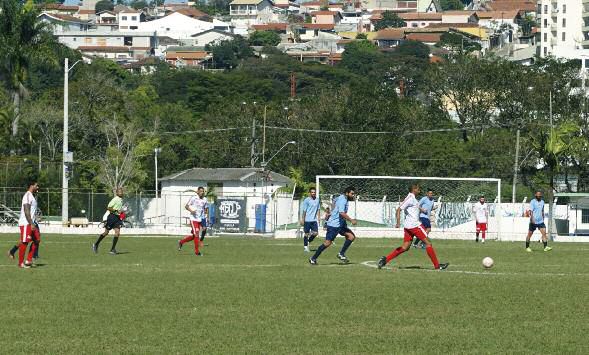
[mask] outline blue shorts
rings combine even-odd
[[[315,221],[309,222],[305,221],[304,224],[304,228],[303,226],[304,233],[308,233],[312,231],[314,232],[318,232],[318,223]]]
[[[532,232],[536,230],[537,229],[546,229],[546,227],[544,223],[536,224],[530,223],[529,226],[529,231]]]
[[[420,217],[420,221],[424,228],[430,228],[431,230],[431,223],[429,219],[429,218],[424,217]]]
[[[327,226],[326,240],[332,241],[335,240],[338,235],[342,235],[343,236],[347,233],[353,233],[349,228],[345,227],[335,227]]]

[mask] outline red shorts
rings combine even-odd
[[[201,229],[201,222],[195,221],[191,221],[192,232],[195,237],[198,237],[199,232]]]
[[[20,237],[19,241],[23,243],[27,243],[32,241],[35,240],[39,240],[40,238],[40,234],[38,228],[36,228],[34,232],[31,229],[31,225],[26,225],[24,226],[19,226],[20,230]]]
[[[404,228],[404,242],[408,242],[413,240],[413,237],[417,237],[419,239],[423,241],[427,238],[427,234],[423,226],[421,225],[419,226],[414,228],[408,229],[409,228]]]
[[[487,223],[478,223],[477,221],[476,226],[476,231],[479,232],[483,231],[487,231]]]

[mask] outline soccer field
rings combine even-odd
[[[251,238],[207,238],[202,257],[193,257],[189,243],[178,253],[175,238],[122,237],[118,245],[120,255],[108,256],[111,239],[105,239],[97,256],[89,248],[95,237],[44,236],[38,268],[17,269],[16,263],[4,256],[0,265],[4,283],[0,295],[3,314],[0,326],[0,353],[23,353],[308,353],[344,354],[383,353],[589,353],[587,311],[589,288],[589,244],[552,244],[554,251],[543,253],[538,242],[533,244],[534,253],[525,253],[523,243],[489,242],[483,245],[465,241],[434,241],[440,260],[451,262],[448,271],[434,271],[423,250],[411,250],[395,260],[391,269],[376,270],[375,261],[401,242],[388,239],[358,239],[347,253],[352,263],[341,266],[336,258],[342,239],[319,258],[320,266],[309,266],[301,241]],[[3,253],[18,239],[16,235],[0,235],[0,245]],[[482,270],[481,260],[485,255],[495,258],[495,268]]]

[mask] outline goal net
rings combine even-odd
[[[321,200],[322,209],[331,206],[334,198],[341,194],[349,186],[353,186],[356,190],[357,200],[350,202],[348,212],[351,217],[357,219],[359,223],[353,228],[359,236],[374,237],[402,237],[402,228],[396,229],[396,210],[407,195],[411,184],[416,183],[420,185],[421,191],[418,200],[426,194],[427,190],[433,190],[435,203],[430,219],[433,231],[429,234],[432,238],[455,239],[474,239],[476,226],[473,208],[478,201],[480,196],[484,196],[488,205],[489,215],[487,239],[500,239],[501,213],[501,203],[500,198],[501,180],[489,178],[456,178],[422,177],[372,176],[324,176],[316,176],[317,193]]]

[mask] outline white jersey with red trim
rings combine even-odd
[[[479,223],[487,223],[488,221],[488,217],[487,219],[488,213],[488,206],[486,203],[482,204],[479,202],[477,202],[474,207],[473,209],[475,216],[476,222]]]
[[[21,209],[19,219],[19,226],[25,226],[29,224],[25,214],[25,206],[26,204],[30,205],[30,216],[34,224],[37,211],[37,202],[33,194],[29,190],[24,194],[21,205]]]
[[[205,211],[208,207],[208,203],[206,198],[201,198],[197,195],[190,198],[187,204],[193,212],[190,215],[190,220],[193,221],[202,222],[206,218]]]
[[[421,225],[419,218],[420,211],[419,208],[419,204],[414,194],[413,193],[409,193],[403,202],[400,207],[404,212],[404,228],[410,229],[415,228]]]

